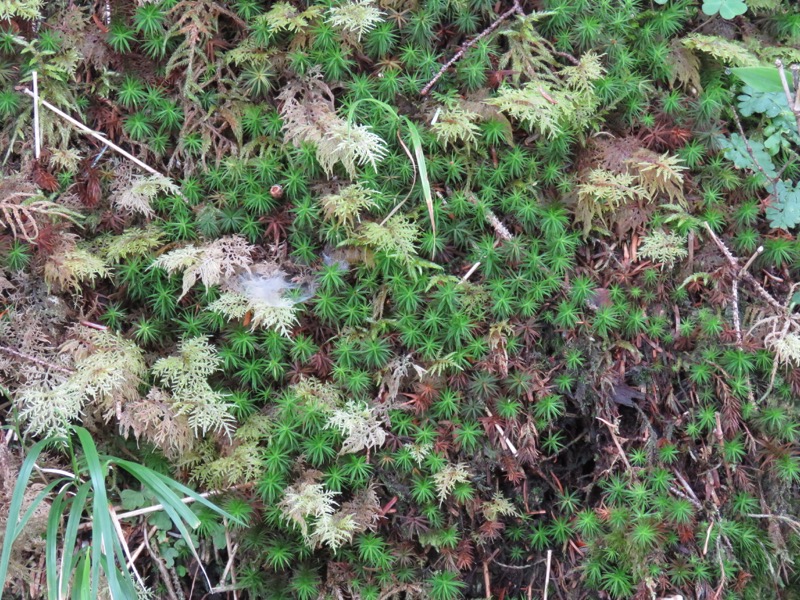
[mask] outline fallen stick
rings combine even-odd
[[[514,13],[522,13],[518,0],[515,0],[512,8],[502,14],[490,25],[479,34],[471,40],[462,45],[458,52],[446,63],[440,69],[437,73],[421,91],[420,95],[426,95],[430,90],[449,68],[464,56],[468,49],[470,48],[497,28],[503,22]]]
[[[543,600],[548,600],[548,592],[551,569],[552,550],[548,549],[547,553],[546,566],[546,575],[544,588],[543,593]]]
[[[34,155],[37,161],[40,157],[41,147],[40,121],[39,116],[39,107],[40,101],[38,91],[38,75],[37,71],[32,71],[32,87],[33,105],[34,149]]]
[[[80,122],[43,99],[39,99],[41,105],[50,110],[85,133],[96,139],[118,153],[127,158],[143,169],[154,175],[166,178],[163,174],[145,163],[109,140],[103,135]],[[26,88],[20,88],[22,92],[36,100],[37,94]]]

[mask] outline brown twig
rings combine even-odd
[[[155,553],[149,544],[149,536],[145,534],[145,546],[148,552],[159,571],[161,578],[164,583],[168,596],[170,600],[180,600],[173,587],[170,575],[166,567],[156,551]],[[158,550],[158,546],[155,542],[154,544]]]
[[[5,346],[0,346],[0,350],[6,353],[21,359],[58,371],[67,375],[71,375],[75,372],[65,367],[50,363],[44,360],[38,358],[12,349]]]
[[[437,73],[425,86],[419,94],[425,96],[436,83],[452,65],[462,58],[469,48],[498,28],[502,22],[515,13],[524,16],[518,0],[514,0],[513,7],[502,14],[490,25],[479,34],[471,40],[462,45],[458,52],[446,63],[440,69]]]
[[[704,224],[705,228],[714,242],[718,247],[734,269],[738,276],[752,286],[755,290],[765,301],[782,314],[786,313],[786,308],[782,305],[748,272],[739,268],[739,261],[730,251],[714,232],[706,221]]]
[[[766,172],[761,164],[757,160],[751,145],[744,131],[737,112],[734,107],[732,112],[737,128],[745,146],[747,153],[758,170],[773,187],[773,193],[778,194],[775,188],[778,178],[769,176]]]
[[[751,518],[772,519],[778,520],[786,523],[790,525],[795,531],[800,532],[800,523],[796,520],[789,517],[783,515],[769,514],[747,514],[747,516]]]
[[[149,506],[122,513],[116,514],[116,518],[122,520],[136,517],[160,511],[164,509],[163,503]],[[226,489],[208,491],[198,495],[200,498],[206,498],[241,489],[249,487],[253,485],[252,483],[245,483]],[[93,521],[89,521],[78,526],[80,530],[90,529],[93,525]],[[184,497],[180,501],[185,504],[191,504],[197,500],[193,497]],[[112,510],[118,510],[118,507]]]
[[[622,460],[625,465],[627,470],[631,471],[632,469],[619,440],[617,436],[618,427],[617,425],[613,425],[609,422],[599,417],[596,418],[603,423],[609,428],[609,432]]]
[[[736,276],[732,282],[732,308],[734,328],[736,337],[736,345],[739,350],[741,350],[743,346],[743,341],[741,327],[739,308],[739,295],[738,290],[739,280]]]

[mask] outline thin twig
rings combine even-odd
[[[752,518],[771,519],[779,520],[787,523],[796,531],[800,532],[800,522],[789,517],[783,515],[769,514],[747,514],[747,516]]]
[[[446,63],[440,69],[437,73],[421,91],[421,95],[425,96],[436,83],[452,65],[462,58],[469,48],[470,48],[483,38],[499,27],[499,25],[514,13],[523,14],[518,0],[514,0],[514,6],[502,14],[490,25],[474,38],[462,45],[458,52]]]
[[[546,574],[544,587],[543,594],[543,600],[548,600],[548,592],[551,569],[552,550],[548,549],[547,553],[546,566]]]
[[[702,509],[702,506],[699,501],[682,492],[673,486],[670,486],[670,491],[674,494],[688,501],[694,505],[697,509]]]
[[[739,308],[739,294],[738,292],[739,278],[733,278],[732,283],[732,308],[734,328],[736,337],[736,345],[739,350],[741,350],[743,346],[743,341],[741,327]]]
[[[734,107],[732,112],[737,128],[745,146],[747,153],[758,170],[765,178],[769,182],[775,187],[777,182],[777,178],[769,176],[761,164],[757,160],[751,145],[744,131],[737,112]],[[775,188],[773,192],[777,195]]]
[[[396,133],[400,144],[410,161],[413,169],[413,176],[409,191],[403,200],[395,206],[385,218],[381,221],[380,225],[384,226],[388,221],[407,201],[410,197],[417,179],[417,165],[411,152],[403,140],[398,130]]]
[[[160,511],[164,508],[163,504],[155,504],[155,505],[117,514],[119,520],[132,518]],[[199,498],[207,498],[225,493],[252,486],[252,483],[245,483],[226,489],[214,490],[198,494]],[[196,501],[196,497],[183,497],[180,501],[185,504],[190,504]],[[78,528],[82,530],[91,528],[93,524],[92,520],[80,525]],[[119,510],[118,506],[115,510]]]
[[[41,147],[41,138],[39,114],[39,104],[40,102],[38,90],[38,73],[34,70],[32,73],[32,78],[33,112],[34,144],[34,155],[37,161],[40,157]]]
[[[158,569],[170,600],[180,600],[173,587],[170,575],[166,567],[161,559],[156,552],[154,552],[149,543],[149,535],[145,535],[145,546],[153,561],[156,565]],[[155,547],[158,549],[157,543]]]
[[[481,261],[477,261],[477,262],[473,264],[467,272],[462,278],[459,282],[459,284],[465,283],[474,273],[479,267],[481,265]]]
[[[710,521],[707,531],[705,541],[703,548],[703,552],[702,553],[704,557],[707,554],[708,546],[710,540],[710,536],[714,523]]]
[[[510,451],[515,457],[518,455],[518,451],[512,442],[509,440],[501,426],[496,423],[494,425],[503,442],[504,442]],[[489,417],[494,417],[490,410],[486,407],[486,412]]]
[[[792,97],[783,63],[779,58],[775,62],[778,69],[781,81],[787,101],[789,107],[795,117],[798,133],[800,133],[800,108]],[[798,92],[800,92],[800,86],[798,86]]]
[[[704,226],[712,239],[725,256],[728,261],[741,278],[751,285],[761,297],[781,314],[786,314],[786,308],[782,305],[749,273],[739,268],[739,261],[730,251],[714,232],[708,223],[704,221]]]
[[[599,421],[605,424],[608,428],[613,441],[619,453],[620,457],[625,465],[627,470],[631,471],[632,469],[619,440],[617,436],[616,430],[618,429],[618,426],[613,425],[609,422],[599,417],[596,417]]]
[[[694,491],[679,471],[675,470],[673,472],[683,487],[696,504],[696,506],[701,506],[700,500],[697,496]]]
[[[40,98],[41,105],[47,108],[82,131],[106,145],[118,153],[127,158],[146,171],[154,175],[166,178],[162,173],[151,167],[142,161],[109,140],[102,134],[94,130],[62,111],[57,107]],[[22,88],[21,91],[31,97],[35,97],[33,92],[26,88]]]
[[[143,590],[146,587],[142,578],[138,572],[134,564],[134,560],[127,543],[125,536],[118,518],[113,508],[110,504],[108,507],[109,513],[117,535],[126,557],[127,557],[129,566]]]
[[[739,274],[740,278],[744,272],[748,271],[750,267],[759,255],[760,256],[764,251],[764,246],[759,246],[753,254],[748,260],[742,268]]]
[[[72,375],[74,371],[64,367],[54,364],[38,358],[12,349],[5,346],[0,346],[0,350],[15,357],[58,371],[67,375]]]

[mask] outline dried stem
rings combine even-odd
[[[772,177],[768,176],[762,165],[757,160],[749,140],[746,136],[737,112],[736,112],[735,107],[732,112],[737,128],[745,146],[747,152],[754,165],[756,166],[758,170],[773,187],[773,194],[777,195],[777,189],[776,187],[779,177]]]
[[[597,417],[598,420],[606,425],[608,428],[613,441],[619,453],[619,455],[625,465],[627,470],[631,471],[631,466],[628,460],[622,447],[619,439],[617,435],[618,426],[612,424],[604,419]]]
[[[519,0],[515,0],[512,8],[503,13],[490,25],[474,38],[462,45],[458,52],[446,63],[440,69],[437,73],[421,91],[421,95],[426,95],[430,90],[449,68],[464,56],[468,49],[499,27],[502,22],[515,13],[525,16],[519,4]]]
[[[39,99],[40,104],[50,110],[82,131],[101,142],[123,156],[127,158],[146,171],[154,175],[166,178],[163,174],[151,167],[109,140],[102,134],[90,128],[43,99]],[[36,95],[30,90],[26,88],[19,90],[35,99]]]
[[[5,346],[0,346],[0,351],[4,352],[21,359],[58,371],[67,375],[72,375],[74,371],[70,369],[48,362],[44,360],[12,349]]]
[[[40,100],[38,90],[38,75],[37,71],[32,71],[32,77],[33,113],[34,143],[34,155],[37,161],[40,157],[41,149],[41,137],[39,111]]]
[[[800,133],[800,104],[798,104],[797,99],[792,97],[792,94],[788,82],[787,77],[783,63],[779,58],[775,62],[778,69],[781,81],[787,101],[789,107],[795,117],[798,133]],[[798,86],[798,93],[797,95],[800,99],[800,86]]]
[[[150,535],[145,534],[145,546],[154,563],[156,564],[170,600],[179,600],[179,597],[174,590],[169,572],[157,552],[154,552],[150,545],[149,540]],[[155,542],[156,550],[158,550],[158,546]]]
[[[739,268],[739,261],[730,251],[714,232],[706,221],[704,224],[705,228],[714,242],[718,247],[741,279],[750,284],[761,297],[781,314],[787,313],[786,308],[777,301],[749,272]]]
[[[543,600],[548,600],[548,592],[551,569],[552,550],[548,549],[547,553],[546,564],[546,574],[544,587],[543,594]]]
[[[733,278],[732,285],[732,308],[734,328],[736,337],[736,347],[741,350],[743,346],[743,341],[741,327],[739,307],[739,278]]]

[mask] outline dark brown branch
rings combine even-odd
[[[499,27],[499,25],[514,13],[524,16],[518,0],[514,0],[514,6],[502,14],[490,25],[474,38],[462,45],[458,52],[446,63],[440,69],[437,73],[421,91],[421,95],[425,96],[436,83],[452,65],[462,58],[468,49]]]

